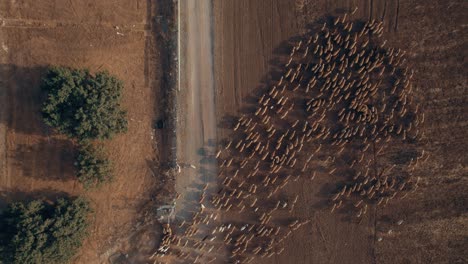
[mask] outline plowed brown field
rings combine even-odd
[[[337,181],[324,175],[311,181],[292,183],[287,188],[288,195],[300,194],[294,216],[313,220],[309,226],[293,233],[285,243],[286,247],[283,253],[264,260],[254,259],[255,263],[461,263],[468,261],[466,250],[468,219],[466,208],[468,185],[466,164],[468,160],[466,153],[468,138],[467,129],[468,107],[466,51],[466,3],[462,1],[347,1],[267,0],[263,1],[240,0],[236,1],[213,1],[214,29],[215,82],[218,122],[221,126],[218,133],[218,139],[229,138],[231,132],[223,124],[233,116],[239,116],[245,107],[260,95],[258,91],[265,88],[265,83],[275,77],[275,68],[281,64],[276,58],[288,44],[284,42],[307,31],[307,25],[327,16],[349,12],[358,7],[354,18],[363,20],[374,19],[384,22],[383,38],[388,40],[387,46],[407,50],[407,62],[414,71],[413,82],[415,99],[421,103],[427,119],[422,130],[426,132],[421,143],[430,154],[428,161],[416,169],[415,174],[421,177],[419,188],[404,199],[391,201],[387,207],[372,207],[370,212],[360,220],[349,220],[346,213],[332,214],[323,205]],[[394,145],[395,149],[405,147]]]

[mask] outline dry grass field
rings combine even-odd
[[[156,102],[161,82],[161,66],[155,27],[158,8],[152,1],[0,1],[0,8],[0,118],[0,163],[0,192],[2,205],[11,201],[35,198],[53,198],[66,194],[75,195],[84,194],[91,199],[95,214],[92,220],[91,236],[85,243],[75,263],[106,263],[111,255],[121,252],[129,253],[129,258],[136,261],[153,247],[159,236],[158,229],[144,227],[141,212],[150,199],[154,184],[154,174],[148,165],[150,161],[159,161],[160,135],[154,128],[154,122],[159,116],[159,107]],[[92,71],[105,70],[123,80],[125,87],[123,91],[123,107],[128,110],[129,132],[106,142],[106,148],[114,165],[115,181],[99,190],[85,193],[74,176],[73,161],[75,146],[68,139],[57,135],[43,124],[39,111],[42,97],[39,86],[44,69],[50,65],[58,65],[82,68],[88,68]]]

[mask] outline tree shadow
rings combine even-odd
[[[144,65],[145,85],[154,91],[157,99],[154,110],[157,120],[161,120],[165,127],[156,135],[160,145],[167,146],[158,149],[159,158],[162,163],[168,163],[173,169],[176,165],[176,152],[174,151],[176,146],[176,137],[175,133],[176,121],[175,116],[177,111],[175,106],[176,97],[175,93],[177,70],[175,46],[176,41],[174,13],[174,1],[168,0],[155,1],[147,0],[146,7],[146,17],[147,23],[145,28],[148,32],[145,35]]]
[[[0,121],[12,135],[19,134],[35,136],[39,137],[38,142],[33,139],[34,144],[16,144],[10,154],[9,158],[13,159],[13,165],[23,172],[24,176],[44,180],[53,180],[68,181],[74,179],[74,175],[73,162],[75,154],[73,143],[67,139],[61,139],[49,136],[54,131],[43,122],[41,114],[41,107],[46,95],[41,89],[41,79],[48,67],[44,66],[25,67],[9,64],[2,64],[0,67],[1,83],[5,88],[0,89]]]
[[[25,67],[9,64],[2,64],[0,68],[1,81],[4,88],[0,91],[0,99],[1,107],[0,122],[16,133],[45,136],[50,134],[51,130],[42,120],[41,113],[41,105],[44,98],[44,94],[41,90],[41,78],[46,70],[46,66]]]
[[[153,190],[152,200],[155,201],[154,207],[156,208],[161,205],[166,205],[172,203],[172,199],[174,195],[175,181],[175,169],[167,163],[162,163],[155,159],[151,160],[147,159],[146,161],[147,165],[150,170],[153,177],[153,181],[152,183],[154,187]]]
[[[49,188],[42,189],[34,191],[30,191],[26,192],[16,188],[14,189],[0,190],[0,211],[7,207],[9,203],[16,202],[29,202],[35,200],[44,200],[48,202],[53,202],[60,198],[70,197],[68,193],[59,191]]]
[[[24,176],[41,180],[48,181],[52,180],[57,181],[70,181],[76,179],[74,165],[73,165],[76,155],[76,151],[72,142],[72,141],[65,139],[50,138],[39,141],[37,144],[32,145],[26,144],[21,144],[17,145],[14,153],[10,158],[14,159],[14,164],[18,169],[22,171]]]

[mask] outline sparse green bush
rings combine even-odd
[[[78,180],[82,183],[85,189],[90,189],[98,187],[105,183],[110,182],[113,178],[112,168],[111,164],[103,150],[100,145],[96,147],[88,143],[84,143],[86,144],[81,145],[79,151],[76,162],[77,172],[77,176]]]
[[[124,132],[127,130],[126,112],[120,107],[121,93],[124,84],[115,77],[106,72],[99,72],[92,76],[87,69],[73,69],[65,67],[50,67],[43,80],[42,89],[47,92],[47,98],[42,108],[43,116],[45,123],[55,128],[59,132],[65,134],[70,137],[80,140],[105,139],[111,138],[114,134]]]
[[[68,263],[82,245],[82,240],[88,236],[88,215],[91,210],[87,201],[82,198],[63,198],[52,204],[38,200],[27,203],[11,203],[0,215],[0,263],[11,264],[9,263],[28,264],[59,264]]]

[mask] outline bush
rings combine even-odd
[[[115,77],[110,75],[106,72],[99,72],[92,76],[87,69],[74,69],[63,67],[50,67],[43,81],[42,89],[47,92],[47,98],[42,108],[43,116],[45,123],[53,127],[58,131],[72,138],[77,138],[78,140],[99,139],[106,139],[111,138],[114,134],[124,132],[127,130],[126,112],[121,109],[120,102],[123,83]]]
[[[91,210],[87,201],[81,198],[72,199],[68,198],[66,199],[60,199],[54,204],[43,202],[38,200],[27,203],[12,203],[4,210],[0,216],[0,251],[1,263],[19,263],[23,264],[56,263],[68,263],[81,246],[83,240],[88,234],[88,214]]]
[[[89,189],[98,187],[105,183],[110,182],[113,178],[112,169],[111,164],[101,147],[95,147],[88,143],[81,145],[76,162],[77,170],[77,175],[78,179],[83,185],[85,189]]]

